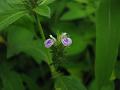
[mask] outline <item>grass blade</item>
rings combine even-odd
[[[120,1],[116,0],[102,0],[99,9],[98,7],[97,16],[97,27],[96,36],[97,40],[96,45],[96,57],[95,74],[97,82],[97,85],[98,83],[99,87],[102,87],[104,85],[108,84],[110,77],[112,73],[113,67],[114,69],[115,62],[117,58],[118,51],[119,39],[120,29],[118,24],[120,20],[119,19],[120,13],[118,13],[118,9],[116,8],[120,8],[119,4],[117,3],[120,3]]]

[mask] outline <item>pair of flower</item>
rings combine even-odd
[[[70,46],[72,43],[72,39],[68,37],[67,33],[62,33],[59,37],[58,39],[54,38],[51,34],[50,37],[50,38],[46,40],[45,40],[44,44],[46,48],[48,48],[52,47],[52,46],[57,44],[57,42],[59,42],[63,44],[65,46]]]

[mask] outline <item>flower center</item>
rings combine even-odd
[[[47,43],[47,44],[51,44],[52,42],[50,39]]]
[[[64,40],[67,44],[68,40],[66,37]]]

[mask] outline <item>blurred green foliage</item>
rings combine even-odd
[[[115,26],[119,29],[117,23],[114,23],[119,16],[114,20],[114,18],[111,19],[113,23],[112,25],[107,25],[109,21],[106,21],[112,17],[116,17],[116,14],[110,17],[109,16],[109,5],[107,2],[110,0],[105,0],[106,2],[102,2],[102,4],[100,0],[13,0],[0,0],[0,90],[115,90],[115,86],[116,84],[116,80],[120,78],[119,55],[118,60],[115,64],[113,59],[116,59],[117,55],[116,49],[118,49],[119,41],[115,40],[119,37],[119,32],[113,32],[116,30]],[[59,72],[65,76],[58,75],[56,72],[53,79],[48,62],[47,50],[45,48],[43,44],[44,42],[41,38],[41,36],[36,19],[36,15],[40,15],[39,16],[46,38],[51,34],[56,37],[56,33],[61,32],[59,33],[65,32],[69,34],[73,41],[73,43],[70,47],[66,48],[67,56],[63,62]],[[97,47],[96,44],[96,30],[99,37],[97,43]],[[113,26],[113,28],[109,30],[109,26]],[[111,14],[115,12],[116,7]],[[108,82],[111,76],[112,80]],[[97,54],[96,62],[95,61],[95,57]],[[97,85],[97,80],[100,85]],[[115,2],[112,7],[116,5]],[[105,81],[108,83],[104,85]],[[96,10],[97,12],[97,19],[96,16]],[[94,73],[96,68],[96,74]],[[119,90],[120,88],[117,88],[116,90]],[[96,23],[97,25],[97,31],[96,28]],[[103,34],[102,39],[100,38]],[[95,74],[97,78],[96,81]],[[97,87],[101,87],[101,89]]]

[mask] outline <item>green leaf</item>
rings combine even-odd
[[[87,5],[84,10],[83,7],[82,8],[81,4],[77,3],[70,2],[72,3],[68,3],[68,6],[69,10],[63,14],[63,17],[62,15],[61,20],[71,20],[84,18],[90,15],[95,12],[95,8],[93,6]]]
[[[2,80],[3,85],[3,89],[1,90],[22,90],[26,89],[24,88],[22,80],[19,74],[13,71],[9,70],[9,67],[6,65],[2,65],[0,68],[0,73],[1,71],[0,76]]]
[[[39,63],[43,60],[47,60],[48,59],[47,54],[47,50],[44,46],[42,40],[33,40],[31,44],[31,45],[25,47],[27,48],[23,50],[25,51],[22,51],[29,55],[33,57],[36,61],[38,63]]]
[[[114,82],[115,81],[111,82],[108,84],[104,86],[103,86],[101,90],[114,90],[115,86],[114,88]],[[96,84],[97,84],[95,80],[93,80],[90,85],[88,90],[99,90],[99,89]]]
[[[7,14],[7,17],[2,17],[2,20],[0,22],[0,31],[4,29],[10,25],[11,24],[18,20],[20,18],[24,16],[25,14],[26,16],[26,11],[18,11],[20,12],[16,12],[9,14]],[[0,15],[1,16],[4,14]],[[1,18],[1,17],[0,16],[0,18]]]
[[[97,30],[96,34],[97,32],[96,39],[97,37],[96,44],[96,57],[95,74],[97,82],[97,85],[100,87],[107,84],[108,83],[109,83],[111,75],[112,75],[113,68],[114,68],[117,57],[118,52],[119,38],[118,40],[120,33],[120,29],[119,24],[118,24],[120,20],[119,15],[120,17],[120,13],[118,13],[118,8],[120,8],[120,5],[117,3],[120,1],[116,0],[102,0],[102,1],[99,8],[98,7],[97,16]]]
[[[8,10],[18,10],[16,11],[21,10],[25,10],[26,9],[25,4],[23,0],[13,0],[15,1],[11,0],[0,0],[4,2],[2,6],[6,7],[4,8],[3,7],[3,10],[5,13],[4,9]],[[1,7],[0,5],[0,9],[2,9]]]
[[[11,28],[8,32],[8,41],[7,56],[8,58],[15,55],[21,53],[19,52],[23,52],[31,56],[35,59],[38,64],[39,62],[40,64],[41,60],[45,60],[47,57],[45,53],[45,49],[46,50],[44,46],[43,47],[43,42],[39,40],[33,40],[33,33],[29,31],[24,28],[16,27]]]
[[[77,1],[79,3],[83,3],[88,4],[88,0],[74,0]]]
[[[103,86],[101,90],[115,90],[114,83],[115,82],[111,82],[105,86]]]
[[[40,1],[40,5],[47,5],[55,1],[56,0],[38,0]],[[42,2],[41,3],[41,1],[42,1]]]
[[[87,90],[84,86],[79,80],[80,79],[73,78],[75,77],[66,76],[63,76],[56,78],[55,85],[55,89],[58,90]]]
[[[25,49],[25,47],[31,44],[33,37],[33,36],[32,32],[29,31],[24,28],[17,27],[15,26],[16,27],[12,26],[14,27],[9,28],[8,35],[7,39],[8,37],[8,46],[7,50],[8,48],[7,52],[7,56],[8,58],[14,55],[15,54],[17,54]]]
[[[12,5],[19,4],[24,4],[23,0],[13,0],[15,1],[11,0],[7,0],[5,1],[9,4],[14,4]]]
[[[44,16],[50,18],[50,8],[48,6],[44,5],[41,5],[33,9],[35,12],[42,16]]]
[[[118,61],[115,66],[114,74],[117,79],[120,79],[120,62]]]
[[[24,90],[24,87],[20,76],[18,76],[20,75],[14,72],[10,72],[8,73],[2,77],[3,79],[3,83],[4,87],[3,90]]]
[[[94,80],[92,80],[88,88],[88,90],[98,90],[96,83],[96,81]]]
[[[36,82],[34,81],[36,80],[34,80],[28,76],[27,76],[23,74],[22,76],[21,76],[24,82],[25,84],[26,82],[26,84],[29,89],[30,90],[40,90],[40,89]]]

